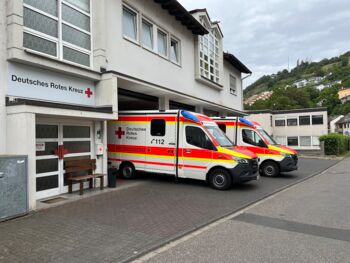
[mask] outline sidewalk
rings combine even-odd
[[[178,240],[176,245],[171,244],[141,258],[136,262],[255,262],[337,262],[342,263],[350,261],[350,160],[348,157],[328,171],[282,192],[245,211],[241,214],[227,220],[202,232],[193,233],[191,238],[184,238],[182,242]]]

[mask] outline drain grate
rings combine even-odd
[[[61,197],[57,197],[55,198],[54,198],[42,201],[42,203],[51,204],[52,204],[65,201],[66,200],[68,199]]]

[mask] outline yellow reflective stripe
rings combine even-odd
[[[285,157],[283,155],[277,154],[260,154],[258,153],[255,155],[260,156],[275,157]]]
[[[274,150],[285,153],[290,154],[294,154],[294,153],[288,150],[284,149],[281,148],[276,146],[270,145],[268,145],[268,148]]]
[[[248,159],[253,159],[249,156],[235,151],[222,147],[218,146],[217,149],[219,152],[231,155],[236,157]]]
[[[107,152],[110,154],[119,154],[125,156],[138,156],[145,157],[158,158],[171,159],[176,157],[174,156],[154,155],[148,154],[134,153],[116,152]],[[213,162],[232,163],[238,163],[234,160],[230,160],[216,159],[205,158],[193,157],[179,157],[179,159],[183,160],[202,161]]]

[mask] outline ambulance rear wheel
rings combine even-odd
[[[264,163],[263,163],[261,167],[260,168],[260,173],[262,176],[271,177],[275,177],[279,175],[280,171],[279,167],[275,162],[269,161]]]
[[[136,173],[134,165],[131,163],[123,163],[120,167],[119,172],[121,176],[125,179],[132,179],[136,177]]]
[[[224,169],[218,168],[217,168],[210,173],[208,180],[211,187],[217,190],[227,190],[232,184],[232,179],[228,171]]]

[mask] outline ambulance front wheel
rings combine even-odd
[[[262,176],[271,177],[275,177],[279,175],[280,171],[278,164],[272,161],[268,161],[264,163],[263,163],[260,168],[260,173]]]
[[[125,179],[132,179],[136,177],[136,173],[134,165],[131,163],[122,163],[119,169],[119,172],[121,176]]]
[[[232,184],[232,180],[231,176],[227,170],[220,168],[215,168],[209,175],[208,181],[211,186],[211,187],[217,190],[227,190]]]

